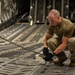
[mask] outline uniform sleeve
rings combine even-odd
[[[51,26],[50,25],[47,31],[48,34],[53,35],[54,32],[53,31]]]
[[[69,26],[71,27],[66,27],[63,33],[63,37],[64,36],[69,38],[72,37],[74,29],[74,26]]]

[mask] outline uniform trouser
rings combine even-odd
[[[69,39],[67,48],[65,48],[71,52],[71,59],[70,57],[71,61],[74,61],[75,63],[75,37],[73,37]],[[48,40],[48,45],[53,52],[62,42],[62,40],[58,38],[50,38],[52,39]],[[59,54],[57,57],[60,59],[65,59],[66,57],[65,53],[63,51],[60,53]]]

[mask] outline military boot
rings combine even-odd
[[[75,61],[71,61],[69,65],[69,67],[75,67]]]
[[[59,59],[59,57],[57,61],[54,61],[54,64],[59,66],[63,66],[64,65],[63,62],[65,62],[67,59],[67,57],[63,58],[65,59]]]
[[[57,54],[58,60],[53,62],[55,63],[54,64],[59,66],[63,66],[64,65],[63,62],[67,60],[67,58],[64,52],[60,52],[62,53]]]

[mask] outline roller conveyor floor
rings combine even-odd
[[[69,59],[64,62],[65,65],[63,67],[57,66],[56,66],[52,63],[47,63],[47,65],[44,65],[44,63],[45,63],[43,59],[41,58],[33,59],[36,57],[34,56],[42,52],[43,44],[43,39],[47,30],[47,27],[49,26],[43,25],[35,25],[31,26],[26,24],[22,24],[16,25],[16,24],[0,32],[0,36],[1,36],[6,39],[9,40],[9,41],[3,40],[5,39],[0,38],[0,43],[1,41],[0,46],[0,75],[75,75],[75,68],[72,68],[68,67],[68,65],[70,62],[70,60]],[[65,51],[65,52],[67,56],[68,57],[70,53],[67,51]],[[17,45],[13,44],[14,43],[10,43],[10,41],[13,42],[17,44]],[[24,48],[22,48],[18,46],[16,46],[19,45],[23,47]]]

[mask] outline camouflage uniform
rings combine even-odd
[[[54,33],[58,36],[56,38],[52,38],[48,40],[48,46],[49,46],[51,50],[55,50],[62,42],[62,37],[64,36],[69,38],[68,45],[67,47],[70,51],[72,55],[71,56],[71,61],[74,61],[75,63],[75,47],[74,49],[75,45],[75,42],[74,44],[75,40],[74,37],[72,40],[72,36],[73,38],[75,35],[75,27],[73,23],[69,20],[64,18],[62,18],[62,21],[60,25],[55,26],[49,25],[48,32],[49,34],[53,35]],[[64,52],[61,52],[58,57],[58,58],[63,59],[65,59],[66,56]]]

